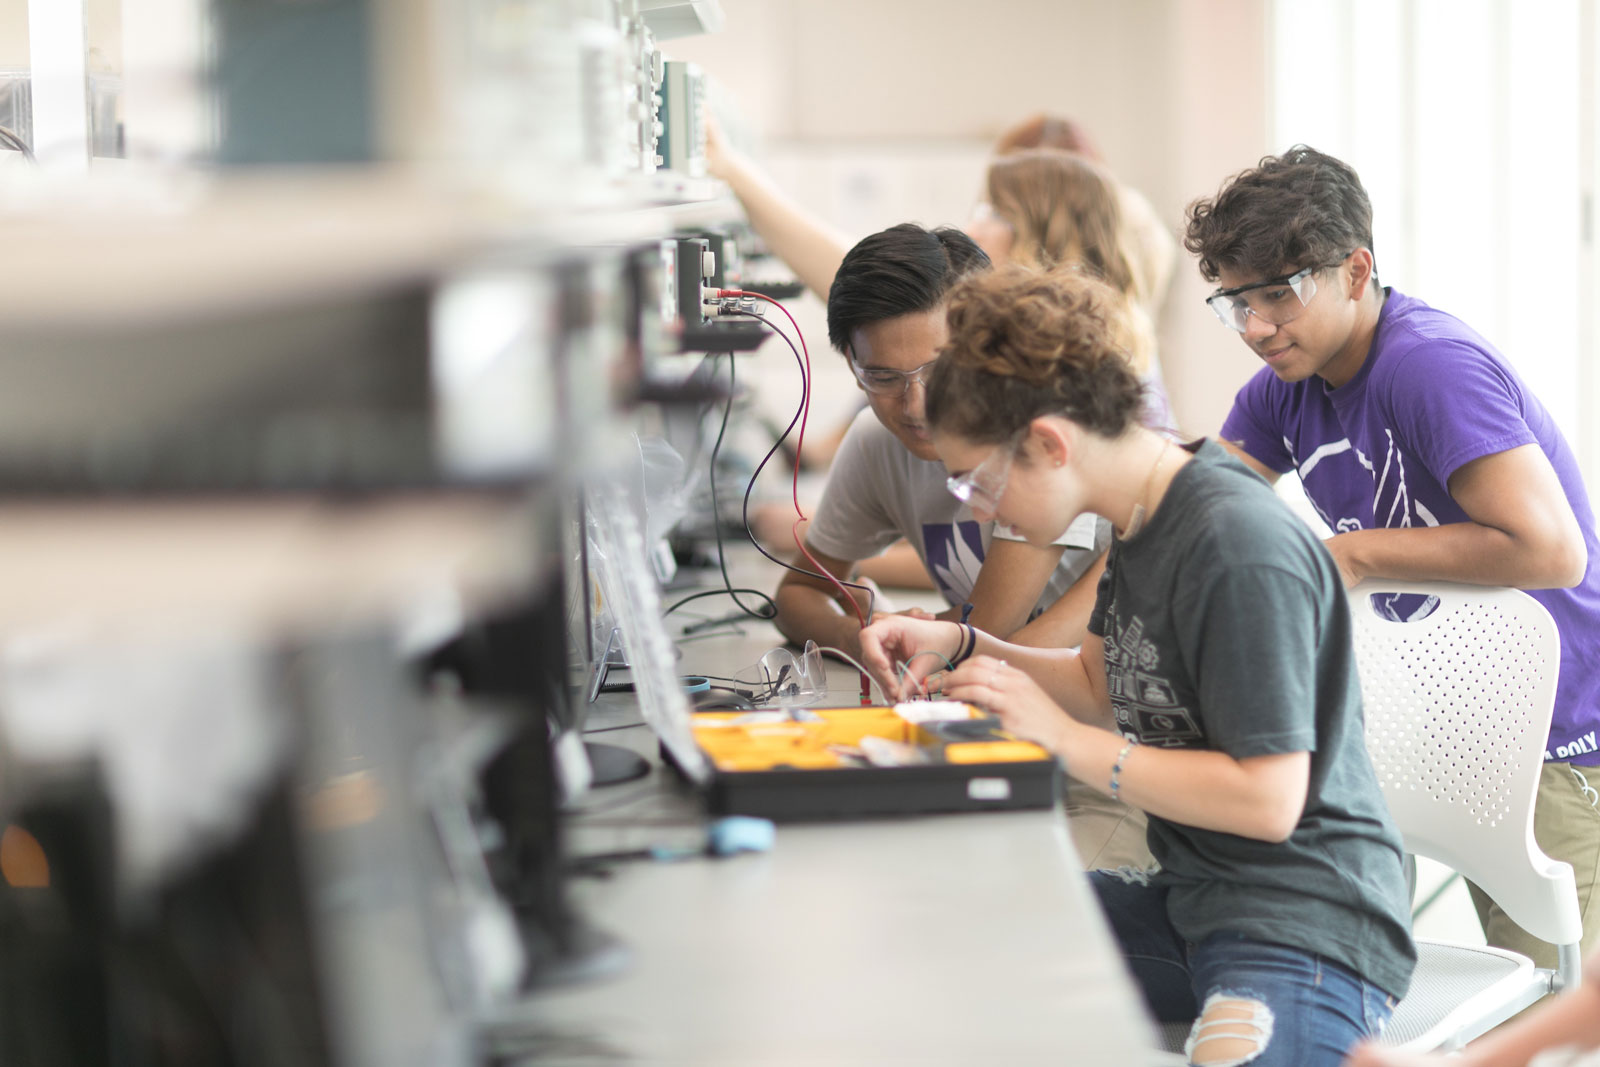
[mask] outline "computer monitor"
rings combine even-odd
[[[625,483],[617,479],[596,484],[585,492],[585,534],[588,543],[587,570],[603,609],[597,626],[591,614],[590,633],[606,635],[603,641],[592,641],[591,673],[607,668],[606,655],[614,650],[613,633],[632,677],[634,695],[643,718],[678,768],[692,780],[704,781],[710,769],[692,736],[689,702],[679,678],[673,646],[665,628],[658,578],[650,563],[644,534]]]

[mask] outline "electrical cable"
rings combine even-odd
[[[796,445],[797,455],[802,454],[809,413],[811,373],[809,361],[809,351],[797,322],[780,302],[760,293],[748,293],[742,290],[718,290],[718,297],[753,297],[767,302],[778,308],[789,320],[799,338],[801,351],[804,355],[802,375],[802,395],[799,416],[800,429]],[[799,464],[794,467],[792,479],[792,501],[798,518],[793,528],[796,547],[820,573],[837,587],[857,616],[863,629],[867,624],[867,618],[860,606],[846,591],[843,583],[819,564],[798,536],[799,523],[808,520],[798,498]],[[764,317],[750,312],[734,312],[748,315],[765,321]],[[780,333],[771,323],[766,323],[769,327]],[[778,444],[787,436],[787,432]]]
[[[796,358],[802,374],[802,392],[801,405],[787,427],[757,466],[747,485],[743,500],[742,515],[747,534],[752,544],[765,558],[785,569],[804,576],[833,582],[837,586],[859,589],[868,595],[868,614],[876,592],[865,584],[841,581],[821,567],[814,571],[795,566],[774,556],[764,548],[754,534],[749,517],[750,500],[755,484],[765,467],[781,448],[788,436],[802,419],[809,401],[809,381],[807,369],[801,359],[801,351],[784,332],[755,313],[740,311],[731,311],[726,313],[762,319],[777,336],[788,344]],[[852,603],[853,599],[844,594]]]
[[[744,617],[744,613],[736,612],[731,614],[715,617],[706,617],[685,625],[681,630],[681,634],[688,635],[738,624]]]
[[[639,721],[618,725],[581,730],[581,736],[587,736],[615,731],[645,727],[649,725],[645,720],[641,719]]]
[[[34,153],[27,143],[16,133],[7,127],[0,126],[0,140],[21,153],[26,160],[35,164],[37,161]]]
[[[858,660],[843,650],[830,646],[819,646],[819,652],[830,653],[838,656],[856,668],[871,685],[878,685],[868,671]],[[879,693],[884,697],[882,704],[886,706],[895,703],[888,699],[888,695],[879,685]],[[870,690],[867,699],[870,704]]]
[[[802,454],[809,413],[810,388],[812,377],[809,359],[809,350],[805,343],[803,332],[792,315],[779,301],[760,293],[747,293],[742,290],[719,290],[719,295],[726,294],[738,297],[751,296],[771,304],[783,313],[792,325],[804,356],[802,380],[803,385],[799,435],[796,444],[796,457]],[[805,518],[798,499],[798,487],[799,465],[798,460],[793,469],[792,494],[795,511],[801,518]]]
[[[844,582],[821,565],[808,549],[799,535],[799,524],[808,520],[798,500],[799,463],[795,463],[792,482],[792,501],[798,517],[791,530],[797,549],[817,570],[808,572],[777,559],[761,547],[750,526],[748,513],[750,496],[757,478],[775,453],[779,450],[798,420],[800,428],[796,449],[797,456],[803,452],[804,435],[808,419],[811,383],[809,353],[803,334],[791,313],[778,301],[759,293],[747,293],[742,290],[718,290],[718,297],[754,297],[776,306],[790,321],[800,342],[798,352],[793,341],[772,323],[765,323],[787,343],[796,356],[802,375],[802,392],[800,406],[796,416],[757,467],[746,489],[743,512],[747,533],[759,552],[767,558],[792,571],[811,577],[824,579],[833,584],[854,613],[861,628],[867,627],[875,594],[871,588],[861,584]],[[861,675],[861,698],[863,705],[871,702],[869,675],[864,670]],[[865,590],[869,597],[865,612],[846,587]],[[744,315],[765,321],[764,317],[754,313],[735,310],[733,314]]]
[[[675,639],[675,643],[680,645],[722,637],[731,636],[743,636],[747,631],[735,624],[730,624],[725,628],[700,631],[687,636],[681,636]]]
[[[791,529],[791,534],[797,548],[815,568],[835,586],[856,615],[861,629],[866,629],[870,617],[871,595],[867,611],[846,591],[844,583],[820,564],[803,542],[799,532],[800,523],[808,521],[800,504],[798,496],[798,484],[800,465],[797,460],[793,470],[792,497],[797,519]],[[811,372],[809,360],[809,351],[797,322],[780,302],[764,294],[734,290],[737,296],[753,296],[777,307],[789,320],[799,338],[805,365],[800,430],[796,445],[796,457],[803,455],[803,448],[809,413]],[[869,676],[864,670],[861,675],[860,701],[867,705],[871,700]]]
[[[806,577],[830,581],[830,576],[819,567],[819,571],[811,571],[793,565],[768,553],[754,535],[749,516],[750,499],[757,480],[767,465],[802,418],[809,401],[809,380],[806,368],[801,359],[800,350],[788,336],[768,322],[774,333],[788,344],[796,359],[802,375],[802,389],[801,404],[789,424],[757,466],[748,483],[743,500],[742,516],[750,541],[764,557],[783,568]],[[871,598],[875,595],[872,588],[863,584],[844,582],[845,586],[862,590]],[[746,312],[734,313],[759,318]]]
[[[925,656],[937,656],[945,665],[945,670],[954,670],[955,666],[950,659],[936,650],[926,649],[914,654],[898,666],[898,679],[903,690],[906,675],[909,671],[912,663],[918,658]],[[926,696],[927,691],[924,679],[922,690]]]
[[[686,596],[665,609],[662,616],[669,615],[685,604],[705,597],[727,595],[745,613],[758,620],[769,621],[777,616],[777,605],[771,596],[760,590],[733,587],[727,570],[723,539],[721,514],[716,485],[717,462],[725,436],[735,396],[735,358],[731,352],[727,354],[729,374],[728,397],[724,407],[718,434],[710,454],[709,479],[712,502],[712,517],[719,569],[724,582],[724,589],[702,591]],[[763,612],[752,609],[740,600],[740,594],[753,595],[766,602],[767,610]]]

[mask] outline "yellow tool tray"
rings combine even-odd
[[[708,798],[714,813],[759,815],[772,818],[818,818],[931,811],[955,811],[1050,806],[1055,797],[1056,763],[1043,748],[1006,733],[996,721],[967,704],[965,717],[915,724],[886,705],[804,709],[817,718],[798,722],[779,712],[702,712],[691,717],[694,737],[714,768]],[[864,747],[874,755],[906,760],[895,765],[875,765],[868,760]]]

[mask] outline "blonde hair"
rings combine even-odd
[[[1011,225],[1015,237],[1010,256],[1019,264],[1045,269],[1074,264],[1104,281],[1125,301],[1135,334],[1129,360],[1137,372],[1146,374],[1154,354],[1154,327],[1142,305],[1146,295],[1132,255],[1130,236],[1123,220],[1118,184],[1105,169],[1081,155],[1057,148],[1028,149],[993,160],[987,174],[987,199],[997,215]]]

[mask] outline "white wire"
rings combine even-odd
[[[885,706],[892,705],[892,701],[888,700],[888,695],[872,676],[871,672],[852,656],[840,649],[829,646],[819,647],[819,652],[835,654],[856,668],[861,674],[869,679],[871,684],[876,686]]]
[[[842,650],[831,646],[819,647],[819,652],[835,654],[853,666],[870,680],[876,688],[886,707],[895,702],[890,701],[887,694],[868,670],[856,659]],[[903,683],[912,662],[921,656],[930,655],[938,656],[944,663],[947,670],[954,670],[955,667],[947,657],[935,650],[923,650],[913,655],[909,660],[897,663],[896,668],[899,680]]]
[[[910,669],[911,665],[917,658],[929,655],[937,656],[944,664],[946,670],[954,670],[955,666],[948,658],[936,650],[926,649],[913,654],[909,659],[900,664],[898,669],[900,681],[903,689],[906,674]]]

